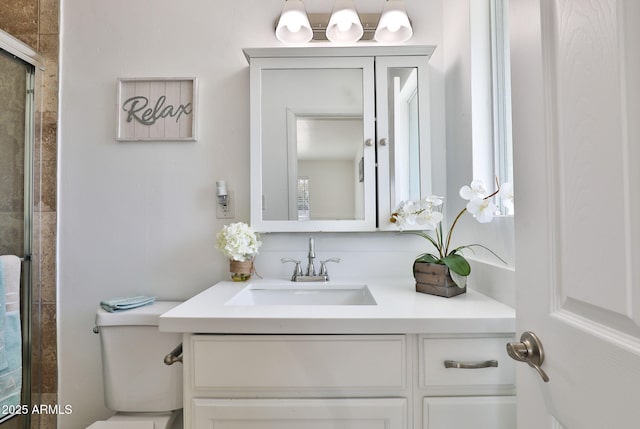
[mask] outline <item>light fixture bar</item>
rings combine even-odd
[[[309,13],[308,16],[312,31],[313,31],[313,36],[312,40],[321,41],[327,41],[326,31],[331,14],[329,13]],[[371,14],[359,14],[360,19],[363,27],[364,33],[360,40],[372,40],[374,36],[380,16],[380,14],[373,13]]]

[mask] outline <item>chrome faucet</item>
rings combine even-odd
[[[293,262],[295,265],[291,280],[295,282],[315,282],[313,281],[325,282],[329,280],[328,271],[326,265],[329,262],[340,263],[340,258],[330,258],[320,262],[320,272],[317,273],[314,265],[314,261],[316,257],[315,252],[315,242],[313,237],[309,237],[308,262],[307,268],[304,275],[301,265],[301,261],[290,258],[282,258],[281,263]]]
[[[314,267],[315,251],[315,245],[314,238],[310,236],[309,241],[308,260],[308,264],[306,274],[308,277],[316,276],[315,265]]]

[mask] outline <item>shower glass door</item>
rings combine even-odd
[[[4,291],[0,289],[0,301],[4,306],[0,308],[0,318],[12,312],[21,311],[20,317],[22,326],[21,339],[12,344],[10,336],[12,333],[3,326],[4,331],[0,331],[1,347],[5,347],[6,360],[3,360],[0,370],[0,423],[7,422],[8,427],[14,427],[18,419],[11,418],[23,411],[20,405],[29,404],[30,399],[27,391],[22,393],[22,386],[29,387],[29,337],[30,315],[29,309],[31,283],[30,270],[30,261],[32,237],[32,193],[33,183],[32,176],[34,129],[34,89],[35,67],[0,48],[0,255],[15,255],[23,258],[20,289],[20,299],[7,297]]]

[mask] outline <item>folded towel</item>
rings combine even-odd
[[[21,329],[19,304],[10,302],[16,298],[14,297],[7,301],[6,296],[19,295],[20,284],[21,262],[17,256],[11,255],[1,255],[0,260],[0,390],[0,412],[10,406],[17,406],[20,402],[22,379],[22,350]],[[0,420],[7,416],[0,415]]]
[[[156,297],[142,296],[135,296],[133,297],[117,298],[109,300],[103,301],[102,300],[100,304],[103,309],[109,312],[114,312],[127,310],[151,304],[155,301]]]
[[[21,331],[20,316],[19,312],[7,312],[5,323],[5,347],[8,366],[0,372],[0,411],[9,409],[20,404],[22,383],[22,366]],[[6,415],[0,415],[1,419]]]

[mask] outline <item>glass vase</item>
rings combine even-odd
[[[230,260],[230,275],[232,280],[236,282],[240,282],[249,280],[253,273],[253,260],[248,260],[242,261]]]

